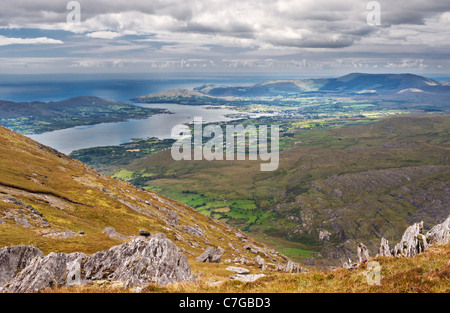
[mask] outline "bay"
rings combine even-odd
[[[27,135],[32,139],[66,154],[70,154],[73,151],[86,148],[101,146],[119,145],[130,141],[135,138],[146,138],[155,137],[161,139],[167,139],[171,138],[171,132],[173,127],[179,124],[192,123],[195,117],[201,117],[204,122],[212,123],[224,121],[229,121],[236,118],[226,116],[232,114],[238,113],[230,109],[208,109],[207,107],[172,104],[139,104],[140,106],[166,109],[173,114],[157,114],[145,119],[129,120],[124,122],[110,123],[104,123],[87,126],[80,126],[38,134]]]

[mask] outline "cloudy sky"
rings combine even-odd
[[[450,74],[450,0],[381,0],[377,1],[353,0],[152,0],[77,0],[2,0],[0,6],[0,74],[18,73],[97,73],[176,72],[284,72],[314,75],[345,74],[351,72],[409,72],[421,74]]]

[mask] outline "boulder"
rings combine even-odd
[[[193,277],[186,256],[180,253],[176,245],[162,234],[155,234],[148,239],[142,238],[138,238],[107,250],[98,252],[91,256],[83,265],[83,271],[86,279],[93,280],[123,281],[125,288],[130,288],[138,286],[144,286],[152,282],[162,285],[184,281],[191,281]]]
[[[44,237],[48,237],[56,239],[65,239],[73,237],[78,235],[80,235],[70,230],[66,230],[61,232],[51,233],[44,235]]]
[[[222,254],[221,250],[219,248],[210,246],[212,247],[208,247],[201,255],[196,258],[196,261],[201,262],[206,262],[219,263],[221,262]]]
[[[232,280],[236,280],[244,282],[253,282],[261,278],[267,276],[264,274],[237,274],[230,276],[231,281]]]
[[[306,272],[306,269],[302,268],[299,263],[294,262],[290,260],[288,260],[288,261],[284,267],[283,270],[290,273],[299,273]]]
[[[249,251],[254,254],[258,254],[258,250],[259,251],[257,247],[252,245],[244,245],[244,247],[243,248]]]
[[[175,244],[162,234],[156,234],[148,238],[138,238],[105,251],[100,251],[92,255],[88,255],[81,253],[50,253],[47,257],[38,252],[38,257],[33,258],[23,270],[13,278],[3,291],[15,293],[22,293],[37,292],[45,288],[82,285],[90,281],[106,280],[123,282],[124,289],[148,285],[150,283],[165,285],[172,283],[193,280],[193,276],[185,254],[181,254]]]
[[[148,231],[144,230],[139,230],[139,232],[140,236],[147,237],[149,237],[151,235]]]
[[[200,237],[204,237],[205,235],[203,230],[197,226],[195,227],[188,225],[184,225],[180,228],[185,232],[191,235],[194,235]]]
[[[112,227],[108,227],[104,229],[103,230],[102,232],[109,236],[111,239],[115,239],[126,240],[127,238],[128,237],[118,232],[113,228]]]
[[[357,263],[353,263],[351,259],[349,257],[346,262],[345,260],[344,264],[343,262],[343,267],[349,270],[355,270],[359,268],[359,264]]]
[[[234,272],[238,274],[245,275],[246,275],[250,273],[250,270],[242,267],[230,266],[226,268],[226,270]]]
[[[254,262],[258,265],[257,266],[263,270],[267,269],[266,268],[266,264],[264,259],[258,255],[254,258]]]
[[[232,261],[233,263],[238,264],[244,265],[249,263],[249,262],[245,257],[241,256],[242,257],[237,257]]]
[[[71,269],[67,267],[67,263],[71,263],[76,259],[88,257],[86,255],[78,253],[67,254],[63,253],[51,253],[48,255],[40,258],[36,258],[25,268],[19,274],[6,289],[7,292],[12,293],[25,293],[38,292],[43,289],[55,287],[61,287],[65,285],[67,281],[67,277]]]
[[[437,244],[448,244],[450,241],[450,215],[443,223],[436,225],[427,232],[426,236],[426,240],[428,244],[432,245]]]

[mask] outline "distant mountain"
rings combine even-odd
[[[360,92],[366,90],[374,90],[378,92],[387,91],[396,91],[411,88],[423,88],[427,89],[428,87],[441,86],[440,82],[424,77],[411,74],[372,74],[355,73],[334,79],[332,79],[320,89],[324,91],[341,92]]]
[[[89,96],[81,96],[55,102],[15,102],[0,100],[0,125],[7,127],[22,133],[37,133],[83,125],[91,125],[106,122],[118,122],[133,118],[145,118],[154,114],[163,112],[165,110],[145,108],[128,103],[120,102]]]
[[[380,92],[391,91],[397,91],[410,88],[421,88],[428,89],[429,87],[444,86],[440,82],[421,76],[410,74],[375,74],[353,73],[338,78],[318,79],[310,79],[287,81],[272,81],[264,82],[248,86],[236,86],[232,87],[208,85],[204,85],[194,90],[212,96],[259,96],[289,93],[315,92],[338,93],[336,92],[355,93],[360,93],[366,91]]]
[[[256,101],[261,104],[298,106],[305,97],[324,97],[333,98],[338,102],[342,102],[343,95],[348,100],[371,101],[376,109],[410,109],[424,111],[449,112],[450,84],[446,82],[441,82],[425,77],[412,74],[376,74],[354,73],[337,78],[328,78],[267,81],[245,86],[229,86],[210,84],[205,84],[195,88],[191,91],[181,89],[171,90],[156,94],[151,94],[134,98],[133,101],[144,103],[175,103],[189,105],[203,105],[207,104],[243,106],[252,104]]]

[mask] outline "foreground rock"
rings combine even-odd
[[[393,254],[396,257],[401,256],[408,257],[412,257],[424,251],[428,248],[426,237],[423,233],[423,222],[420,222],[413,225],[407,228],[407,229],[402,237],[401,241],[394,247]]]
[[[237,280],[243,282],[253,282],[261,278],[267,276],[264,274],[237,274],[229,277],[232,280]]]
[[[430,244],[448,244],[450,241],[450,215],[444,222],[435,226],[427,232],[426,237],[427,242]]]
[[[230,266],[226,268],[226,270],[234,272],[238,274],[245,275],[249,274],[250,272],[250,270],[246,268],[240,267],[239,267]]]
[[[222,258],[222,251],[220,248],[210,246],[212,247],[208,247],[200,256],[199,255],[196,259],[197,262],[203,262],[220,263]]]
[[[43,289],[54,287],[62,287],[66,282],[72,280],[69,277],[71,269],[68,265],[77,259],[79,259],[87,256],[79,253],[64,254],[66,253],[51,253],[44,257],[34,259],[27,267],[23,269],[17,277],[15,277],[11,284],[8,285],[4,291],[12,293],[23,293],[38,292]]]
[[[303,273],[308,271],[299,264],[290,260],[289,260],[285,266],[280,269],[283,271],[285,271],[289,273]]]
[[[17,275],[20,270],[24,268],[34,259],[39,257],[43,257],[44,255],[40,250],[32,246],[14,246],[12,247],[6,247],[0,249],[0,292],[2,287],[13,279]]]
[[[149,240],[140,238],[134,240],[112,248],[110,250],[98,252],[91,256],[84,264],[83,269],[87,280],[98,280],[105,279],[111,281],[125,281],[125,288],[147,285],[152,282],[161,285],[165,285],[176,282],[192,280],[192,274],[186,256],[180,253],[176,245],[162,234],[152,235]]]
[[[172,283],[192,280],[193,276],[189,265],[186,256],[180,253],[176,245],[162,234],[155,234],[148,239],[138,238],[107,250],[98,252],[92,255],[88,255],[81,253],[51,253],[44,257],[41,251],[33,253],[39,256],[29,259],[27,266],[18,274],[10,279],[3,289],[2,292],[21,293],[37,292],[45,288],[78,285],[82,285],[88,282],[101,280],[122,282],[125,289],[155,283],[161,285],[166,285]],[[5,271],[12,272],[4,267],[4,262],[0,262],[0,272]]]

